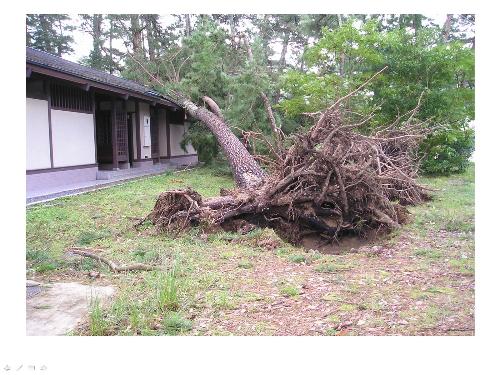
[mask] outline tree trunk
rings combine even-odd
[[[185,109],[187,113],[205,124],[216,138],[219,145],[223,150],[229,162],[237,186],[241,188],[249,188],[257,186],[261,184],[266,174],[244,146],[220,117],[206,109],[197,105],[186,98],[178,97],[176,102]]]
[[[447,14],[446,20],[443,26],[443,32],[442,30],[443,40],[446,44],[449,40],[451,30],[452,14]]]
[[[102,46],[103,42],[102,37],[102,28],[103,16],[100,14],[94,14],[92,20],[92,30],[93,44],[94,48],[98,48],[98,49],[101,54],[102,50]]]
[[[130,19],[131,21],[132,44],[132,47],[134,55],[138,56],[142,49],[142,32],[139,21],[139,16],[137,15],[131,15]]]
[[[283,44],[282,47],[279,65],[279,69],[278,67],[280,73],[282,72],[286,65],[286,55],[288,48],[289,39],[290,35],[290,31],[286,30],[284,34]]]
[[[110,23],[109,42],[109,70],[110,74],[113,74],[113,37],[114,27],[114,23],[112,19],[110,19]]]
[[[188,14],[184,15],[185,23],[185,36],[190,36],[192,31],[191,29],[191,25],[190,16],[191,15]]]
[[[233,46],[234,48],[235,42],[236,32],[235,19],[235,15],[233,14],[229,14],[228,16],[229,20],[230,34],[231,46]]]
[[[208,106],[211,112],[215,114],[222,120],[224,120],[222,112],[220,108],[214,100],[207,96],[203,96],[202,99],[204,103]]]
[[[163,86],[170,100],[186,110],[189,115],[205,124],[216,138],[219,145],[223,150],[228,160],[237,186],[244,189],[251,188],[261,185],[266,175],[264,171],[221,117],[203,107],[197,105],[181,93],[164,86],[160,79],[147,70],[140,61],[132,55],[130,55],[150,77],[154,81]],[[212,107],[216,113],[218,107],[214,101],[207,97],[212,103]]]
[[[149,61],[153,62],[157,61],[156,60],[156,42],[152,20],[153,15],[147,15],[145,19],[146,25],[146,34],[148,46]]]
[[[280,154],[284,151],[283,146],[283,134],[281,130],[277,125],[276,121],[271,105],[267,96],[263,91],[260,94],[263,101],[272,131],[275,141],[277,147]]]

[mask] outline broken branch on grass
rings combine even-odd
[[[112,271],[116,273],[130,271],[150,271],[158,268],[153,266],[140,263],[135,263],[128,265],[118,265],[112,261],[94,253],[95,249],[83,248],[72,247],[67,249],[68,252],[77,255],[90,258],[98,261],[107,265]]]

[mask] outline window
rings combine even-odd
[[[43,80],[31,78],[26,81],[26,96],[29,98],[44,100],[48,100],[44,89],[44,84]]]
[[[51,93],[51,105],[53,109],[57,109],[77,112],[92,113],[92,99],[91,94],[78,87],[56,84],[52,83],[50,87]]]

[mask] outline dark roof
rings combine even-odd
[[[152,98],[165,100],[177,107],[169,98],[151,89],[136,82],[115,76],[111,74],[92,68],[81,65],[64,59],[55,55],[28,47],[26,47],[26,61],[31,64],[64,73],[87,80],[99,83],[147,96]]]

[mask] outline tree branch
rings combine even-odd
[[[73,254],[91,258],[107,265],[112,271],[116,273],[130,271],[150,271],[156,269],[156,267],[148,265],[141,263],[135,263],[128,265],[118,265],[112,261],[93,253],[87,250],[95,250],[92,249],[72,247],[66,250]]]

